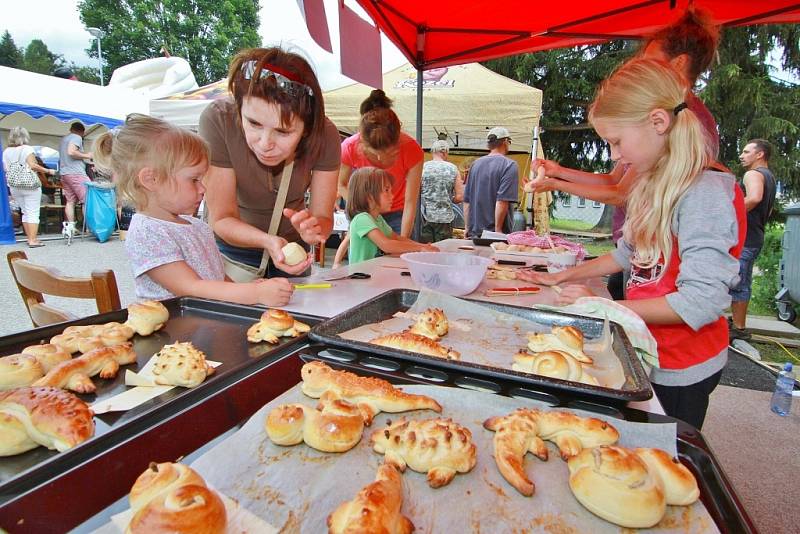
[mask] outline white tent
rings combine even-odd
[[[90,141],[101,133],[123,122],[128,113],[148,113],[148,100],[130,89],[105,87],[4,67],[0,67],[0,133],[2,144],[6,144],[8,131],[15,126],[23,126],[31,135],[31,144],[46,146],[57,149],[61,137],[67,134],[71,123],[77,120],[83,123],[87,131],[86,139]]]

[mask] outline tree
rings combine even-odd
[[[107,33],[101,41],[106,78],[115,69],[128,63],[159,56],[163,48],[173,55],[185,58],[191,65],[196,79],[201,85],[213,82],[225,77],[230,59],[240,49],[260,45],[259,28],[259,0],[81,0],[78,5],[82,22],[88,27],[98,27]],[[97,57],[96,47],[91,47],[86,50],[90,56]]]
[[[71,63],[70,68],[78,79],[79,81],[92,84],[99,85],[99,68],[88,66],[79,66],[74,63]]]
[[[696,91],[718,121],[720,136],[720,159],[740,177],[743,172],[738,162],[738,153],[749,138],[762,137],[774,142],[776,149],[770,164],[790,194],[797,196],[800,188],[800,85],[780,82],[771,76],[770,55],[780,53],[781,68],[796,75],[800,75],[800,25],[768,25],[724,29],[719,51],[719,60],[701,80]],[[499,73],[544,90],[542,125],[542,142],[547,156],[569,167],[597,171],[609,170],[608,149],[586,122],[587,108],[599,83],[639,47],[634,42],[612,41],[604,44],[513,56],[487,62],[485,66]]]
[[[22,61],[22,54],[7,29],[0,40],[0,65],[15,68],[20,68]]]
[[[63,64],[63,60],[62,56],[51,52],[43,41],[38,39],[33,39],[28,45],[25,50],[21,67],[26,70],[42,74],[51,75],[55,68]]]

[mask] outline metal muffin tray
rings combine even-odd
[[[491,383],[503,382],[514,383],[540,393],[566,392],[574,397],[587,398],[599,398],[606,402],[621,404],[632,401],[646,400],[652,397],[652,389],[644,369],[622,327],[617,323],[610,324],[614,340],[612,349],[620,361],[626,381],[620,389],[582,384],[528,373],[517,372],[511,369],[488,366],[470,362],[449,360],[342,338],[340,334],[364,325],[379,322],[392,317],[396,312],[409,310],[419,296],[416,290],[396,289],[384,293],[358,306],[313,327],[309,335],[312,340],[345,349],[382,355],[393,359],[423,364],[429,369],[460,373],[473,379]],[[469,302],[543,324],[578,327],[588,339],[600,337],[603,326],[603,320],[570,314],[474,300]],[[484,385],[490,392],[496,388]]]
[[[126,437],[127,433],[139,430],[195,401],[227,386],[251,368],[264,366],[306,340],[306,335],[296,338],[281,338],[279,344],[249,343],[246,338],[246,330],[263,314],[264,308],[193,298],[175,298],[163,301],[170,313],[170,318],[163,328],[147,337],[135,336],[132,340],[137,356],[137,363],[121,367],[115,378],[106,380],[96,377],[91,378],[97,388],[96,393],[76,395],[89,404],[115,396],[129,389],[124,382],[125,369],[140,370],[152,356],[166,344],[189,340],[211,360],[222,362],[215,372],[197,387],[189,389],[177,387],[128,411],[95,415],[95,436],[76,447],[62,453],[39,447],[22,454],[0,458],[0,503],[49,479],[55,474],[77,465],[99,451],[109,448]],[[0,338],[0,355],[15,354],[30,345],[45,343],[71,325],[101,324],[112,321],[123,322],[127,319],[127,310],[119,310],[6,336]],[[297,319],[310,324],[318,322],[321,318],[292,313]]]

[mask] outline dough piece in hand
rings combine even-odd
[[[164,385],[181,386],[189,388],[199,385],[210,375],[214,373],[214,369],[206,361],[205,354],[193,346],[192,342],[180,342],[172,344],[165,345],[156,356],[157,359],[152,371],[157,384]]]
[[[302,382],[301,391],[310,397],[317,398],[327,395],[331,398],[341,399],[357,406],[361,412],[366,425],[370,425],[375,415],[381,412],[395,413],[413,410],[428,409],[441,413],[442,407],[433,399],[423,395],[410,394],[392,386],[389,382],[375,377],[362,377],[350,372],[331,369],[328,365],[319,361],[312,361],[304,365],[301,371]]]
[[[460,353],[433,340],[427,337],[407,331],[396,334],[391,334],[372,339],[369,343],[396,349],[404,350],[446,359],[455,360],[460,360]]]
[[[253,343],[264,341],[273,344],[278,343],[278,337],[299,337],[302,333],[306,333],[310,331],[310,326],[294,319],[291,315],[283,310],[275,309],[269,309],[263,313],[260,320],[249,328],[247,332],[247,337],[248,341]]]
[[[194,470],[182,464],[164,463],[159,464],[151,463],[150,467],[136,479],[128,498],[134,515],[126,532],[151,534],[158,532],[215,534],[225,532],[227,516],[224,504],[218,495],[207,487],[204,480]]]
[[[425,336],[435,341],[437,341],[448,333],[448,321],[442,309],[434,308],[429,308],[418,315],[415,322],[409,330],[413,333]]]
[[[438,418],[433,419],[410,421],[398,421],[382,429],[375,430],[370,439],[374,451],[385,455],[385,463],[394,465],[403,472],[407,466],[416,472],[427,473],[428,484],[434,489],[446,485],[459,473],[469,472],[476,464],[476,448],[472,440],[471,431],[449,419]]]
[[[24,387],[0,393],[0,456],[7,456],[19,454],[40,445],[52,450],[65,451],[85,441],[94,435],[95,429],[92,412],[88,405],[76,396],[63,390],[50,387]]]
[[[132,304],[128,306],[128,319],[125,324],[133,329],[137,335],[148,336],[154,332],[161,329],[169,319],[169,312],[165,306],[160,302],[150,300]]]
[[[287,265],[294,266],[306,260],[309,254],[296,242],[290,242],[281,249],[284,255],[285,262]]]
[[[34,356],[27,354],[15,354],[0,358],[0,391],[8,390],[24,386],[28,386],[43,376],[44,372],[40,363]]]
[[[35,357],[42,367],[44,373],[48,372],[58,364],[71,359],[71,355],[58,346],[53,344],[41,344],[27,347],[23,349],[22,354],[29,354]]]
[[[342,503],[327,519],[328,530],[329,534],[374,533],[391,534],[409,534],[414,531],[414,526],[409,519],[402,515],[401,510],[403,499],[403,487],[401,475],[395,467],[391,465],[384,464],[378,469],[375,481],[363,488],[353,500]]]
[[[45,376],[35,382],[34,386],[49,386],[71,390],[80,393],[91,393],[97,390],[95,384],[91,381],[91,377],[99,374],[101,378],[107,379],[115,377],[121,365],[127,365],[136,361],[136,354],[130,342],[115,346],[98,348],[71,360],[63,362],[50,370]]]
[[[362,437],[364,422],[358,408],[345,401],[323,398],[315,409],[298,404],[280,405],[270,412],[266,421],[267,436],[278,445],[289,446],[298,444],[304,441],[308,445],[323,452],[344,452],[354,447]]]
[[[538,435],[541,439],[554,442],[558,446],[561,456],[565,460],[581,452],[582,449],[615,444],[619,438],[619,433],[613,425],[601,419],[582,417],[569,412],[550,410],[527,409],[537,423]]]
[[[528,451],[543,460],[548,460],[548,452],[546,444],[538,437],[535,418],[527,410],[521,409],[508,415],[491,417],[484,422],[483,427],[496,433],[493,440],[494,450],[494,457],[499,471],[506,480],[523,495],[532,496],[535,490],[535,485],[527,476],[524,469],[524,458]]]
[[[586,364],[592,364],[593,360],[584,351],[584,340],[583,333],[577,328],[570,326],[561,327],[553,326],[552,333],[528,333],[528,348],[531,352],[536,353],[552,350],[559,350],[567,353],[580,362]]]
[[[566,352],[558,350],[551,350],[532,354],[522,350],[514,356],[513,370],[528,373],[592,385],[599,385],[596,379],[584,371],[583,364]]]

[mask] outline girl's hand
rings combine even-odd
[[[580,298],[585,297],[592,297],[597,295],[587,286],[583,285],[570,285],[561,289],[557,299],[556,303],[560,305],[568,305],[573,303]]]
[[[432,244],[422,244],[420,250],[420,251],[427,252],[439,252],[440,250],[438,247]]]
[[[299,233],[302,239],[310,245],[324,245],[327,237],[322,234],[322,229],[317,218],[311,215],[307,209],[297,211],[287,208],[283,210],[284,216],[290,219],[291,224]]]
[[[539,173],[539,167],[543,168],[543,174],[546,176],[558,178],[560,177],[560,173],[562,168],[559,163],[551,160],[538,158],[532,162],[531,168],[534,173]]]
[[[309,255],[306,260],[293,266],[286,264],[284,255],[281,249],[288,243],[285,239],[278,236],[270,236],[270,240],[265,248],[268,252],[276,268],[289,274],[294,275],[298,275],[306,271],[313,262],[313,258]]]
[[[540,285],[551,286],[561,283],[561,279],[558,273],[546,273],[524,270],[518,270],[516,274],[517,279]]]
[[[293,285],[285,278],[273,278],[259,280],[254,283],[254,288],[258,303],[268,306],[280,307],[288,304],[294,290]]]

